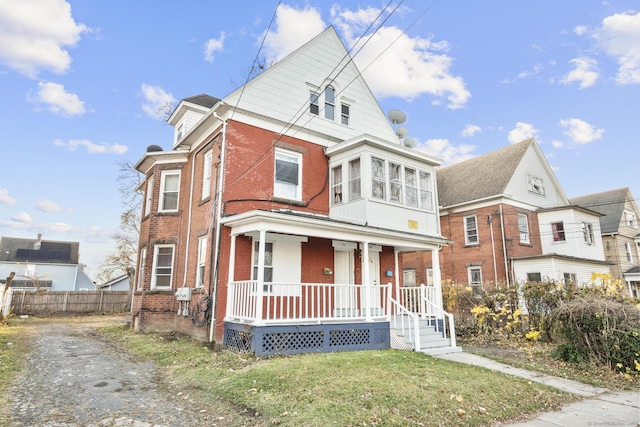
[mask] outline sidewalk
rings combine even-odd
[[[565,392],[585,397],[585,400],[566,405],[559,411],[542,413],[532,420],[513,424],[509,427],[549,427],[618,426],[631,427],[640,426],[640,393],[633,391],[612,392],[606,389],[592,386],[578,382],[517,368],[497,362],[484,357],[464,352],[433,356],[443,359],[473,365],[547,385]]]

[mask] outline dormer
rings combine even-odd
[[[324,149],[329,159],[330,183],[330,217],[334,219],[376,227],[426,235],[439,235],[437,197],[436,192],[435,167],[442,163],[439,159],[404,146],[398,142],[390,142],[368,135],[364,135]]]
[[[167,121],[171,125],[174,127],[174,135],[173,148],[177,147],[184,138],[191,130],[209,111],[218,101],[220,100],[205,94],[182,99]]]

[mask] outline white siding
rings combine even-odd
[[[515,278],[518,283],[523,283],[527,281],[527,273],[540,273],[542,280],[553,280],[562,282],[564,278],[565,273],[575,274],[576,278],[577,284],[581,285],[591,283],[591,277],[594,272],[599,273],[609,273],[609,269],[607,265],[557,258],[544,258],[540,259],[513,260],[513,269]]]
[[[543,254],[550,254],[552,253],[569,256],[603,261],[605,258],[598,217],[581,211],[568,208],[564,209],[538,213],[539,227]],[[558,242],[554,242],[551,223],[563,222],[565,241]],[[589,244],[585,242],[582,230],[583,221],[592,224],[594,237],[594,244]]]

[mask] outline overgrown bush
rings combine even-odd
[[[566,361],[575,362],[586,360],[605,365],[617,371],[627,373],[640,374],[640,311],[635,305],[623,304],[592,293],[580,296],[556,309],[553,315],[553,320],[557,322],[559,331],[567,341],[556,349],[556,355]]]
[[[529,329],[541,332],[539,339],[547,341],[551,341],[554,324],[553,311],[562,304],[569,301],[574,298],[578,292],[578,288],[572,283],[566,284],[551,280],[540,282],[526,282],[522,287],[522,294],[528,313]]]

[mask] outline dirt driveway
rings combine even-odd
[[[152,363],[138,361],[100,337],[94,330],[96,322],[90,321],[74,322],[52,319],[38,321],[35,330],[33,352],[29,354],[26,368],[9,391],[13,426],[66,427],[131,426],[139,427],[180,426],[224,426],[237,423],[238,419],[232,421],[227,414],[215,414],[191,400],[186,392],[181,392],[179,385],[170,385],[163,381]],[[123,318],[112,318],[121,322]]]

